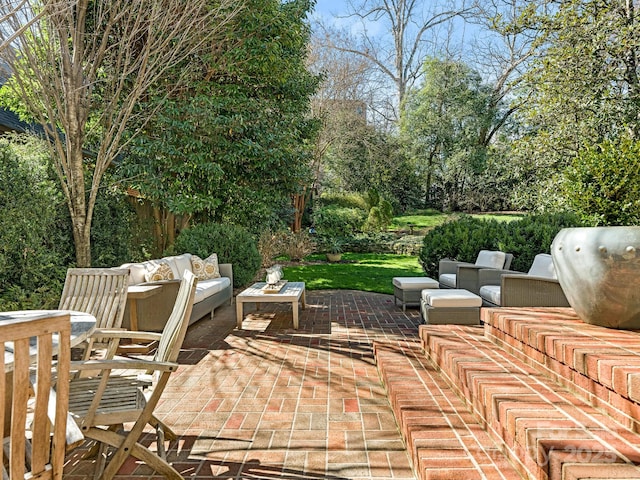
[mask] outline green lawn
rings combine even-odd
[[[427,230],[443,223],[451,216],[438,211],[428,209],[430,210],[417,211],[407,215],[397,216],[393,218],[388,230],[409,230],[411,224],[417,230]]]
[[[392,278],[396,276],[425,276],[416,256],[385,254],[364,254],[344,253],[340,263],[328,263],[323,254],[313,255],[307,258],[307,262],[298,266],[294,265],[284,267],[284,278],[290,281],[304,281],[308,290],[336,289],[348,289],[393,294]],[[433,210],[415,211],[408,215],[394,217],[389,230],[409,230],[412,224],[416,234],[423,234],[431,228],[443,223],[456,215],[447,214]],[[522,217],[517,214],[483,214],[474,216],[481,218],[493,218],[499,221],[509,221]]]
[[[454,219],[460,215],[458,214],[445,213],[432,209],[413,211],[409,214],[394,217],[388,229],[392,231],[403,230],[408,231],[413,227],[415,233],[420,234],[425,234],[428,230],[449,220]],[[472,217],[483,219],[494,219],[498,221],[511,221],[517,219],[522,218],[523,214],[513,213],[484,213],[482,214],[473,214]]]
[[[424,276],[417,257],[412,256],[388,254],[358,254],[344,253],[340,263],[329,263],[324,260],[324,255],[314,255],[308,258],[312,263],[296,266],[287,266],[283,268],[284,278],[290,281],[304,281],[308,290],[337,289],[348,289],[393,294],[392,278],[396,276]]]

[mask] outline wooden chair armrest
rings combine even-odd
[[[96,329],[92,334],[92,336],[107,337],[117,339],[146,340],[144,341],[159,341],[162,334],[157,332],[135,331],[124,329]]]
[[[70,370],[75,371],[92,370],[90,371],[109,370],[134,370],[157,371],[175,371],[179,365],[174,362],[163,362],[133,358],[116,358],[114,359],[80,361],[75,361],[71,362]]]

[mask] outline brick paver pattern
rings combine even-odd
[[[180,435],[169,444],[168,459],[186,479],[336,479],[371,480],[376,479],[415,480],[408,457],[374,360],[372,344],[376,340],[398,345],[419,345],[417,332],[420,319],[418,310],[395,307],[392,296],[352,291],[307,291],[307,309],[301,311],[299,330],[293,330],[291,306],[286,304],[263,304],[258,311],[250,303],[246,307],[242,331],[235,329],[235,306],[227,305],[217,310],[213,320],[206,318],[190,326],[179,361],[181,367],[172,377],[156,413]],[[69,454],[65,471],[65,480],[91,478],[94,460],[84,458],[86,447]],[[120,470],[118,478],[157,478],[146,465],[132,459]],[[149,434],[147,443],[154,448]]]

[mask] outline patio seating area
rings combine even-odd
[[[237,331],[235,305],[224,305],[216,310],[215,319],[205,318],[189,326],[179,359],[180,367],[171,377],[155,413],[178,434],[178,440],[168,444],[167,459],[185,478],[230,479],[380,479],[411,480],[415,478],[374,360],[372,342],[376,339],[393,343],[418,343],[419,310],[415,309],[404,311],[394,305],[393,296],[349,291],[309,291],[306,299],[307,309],[301,310],[299,330],[294,330],[290,304],[266,304],[246,315],[242,329]],[[93,460],[82,459],[87,448],[75,449],[67,458],[65,480],[92,479]],[[130,458],[114,478],[161,478],[147,466]],[[155,450],[154,435],[148,435],[146,445]]]
[[[206,318],[190,326],[179,359],[180,369],[172,376],[155,413],[179,435],[167,448],[168,461],[185,478],[244,479],[419,479],[522,479],[566,480],[616,478],[640,478],[640,421],[637,380],[640,376],[639,334],[584,325],[569,308],[481,309],[484,326],[421,325],[419,309],[394,306],[394,296],[354,291],[309,291],[306,309],[301,311],[299,329],[294,329],[289,304],[269,304],[245,317],[242,330],[235,329],[235,310],[229,304],[216,311],[215,321]],[[86,479],[93,473],[93,460],[83,458],[86,447],[73,451],[66,460],[65,479]],[[115,478],[158,478],[148,466],[129,458]],[[152,434],[146,444],[154,450]]]

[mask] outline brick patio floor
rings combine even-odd
[[[172,377],[157,413],[178,433],[179,439],[169,444],[168,459],[185,478],[232,479],[396,479],[415,479],[388,400],[374,361],[372,346],[373,340],[404,344],[419,344],[417,329],[420,319],[418,310],[395,307],[392,296],[353,291],[307,291],[307,308],[301,311],[299,330],[292,329],[291,305],[263,304],[257,312],[251,304],[245,305],[245,319],[242,330],[235,329],[235,305],[219,308],[214,319],[204,319],[190,326],[179,361],[180,369]],[[82,458],[83,448],[69,454],[64,479],[86,479],[92,476],[93,462]],[[156,478],[147,466],[131,459],[120,471],[117,478]]]

